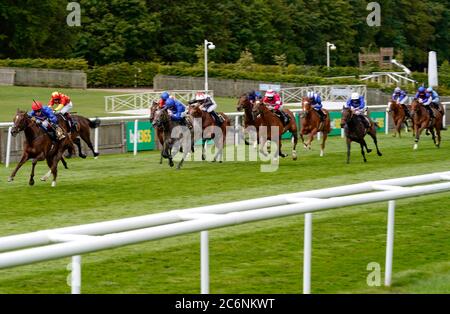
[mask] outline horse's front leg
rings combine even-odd
[[[202,139],[202,159],[203,161],[206,160],[206,155],[205,150],[206,152],[206,147],[207,139],[203,138]]]
[[[32,170],[30,175],[29,184],[31,186],[33,186],[35,182],[34,179],[35,171],[35,167],[37,163],[37,158],[35,158],[34,160],[33,158],[32,165]]]
[[[419,143],[421,133],[425,127],[423,126],[415,126],[415,142],[413,148],[414,150],[418,149],[418,141]]]
[[[29,156],[27,152],[25,150],[24,152],[21,159],[14,170],[11,174],[8,179],[8,183],[9,182],[13,181],[16,174],[23,164],[28,160]]]
[[[351,142],[352,142],[347,136],[346,140],[347,148],[347,164],[351,163],[350,162],[350,158],[351,144]]]
[[[363,138],[361,142],[360,141],[361,153],[363,157],[364,162],[367,162],[367,160],[365,156],[365,152],[364,149],[367,145],[364,140]]]

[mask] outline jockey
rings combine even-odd
[[[282,102],[280,97],[278,93],[277,93],[271,89],[267,90],[263,99],[262,102],[269,105],[269,109],[274,110],[276,114],[279,114],[284,125],[286,125],[289,121],[289,117],[283,112],[282,107]]]
[[[406,108],[406,104],[409,98],[407,95],[406,91],[402,90],[400,87],[396,87],[393,94],[391,99],[399,104],[403,107],[405,114],[408,117],[410,117],[409,111],[407,107]]]
[[[326,115],[322,110],[322,107],[321,98],[319,94],[312,91],[310,91],[307,93],[307,97],[312,105],[314,110],[319,114],[320,120],[322,123],[325,119]]]
[[[252,104],[256,102],[256,101],[260,101],[262,100],[262,96],[260,92],[259,91],[251,90],[248,95],[248,98],[249,100]]]
[[[193,100],[189,101],[189,104],[199,103],[201,107],[202,110],[207,112],[211,114],[215,121],[215,124],[220,127],[222,125],[223,121],[221,117],[214,111],[217,107],[217,103],[209,96],[202,92],[198,92]]]
[[[434,114],[430,106],[430,105],[432,102],[432,95],[428,93],[424,86],[420,86],[422,87],[419,87],[415,97],[421,103],[421,105],[422,103],[429,113],[431,118],[434,118]]]
[[[162,109],[167,110],[168,110],[170,116],[172,121],[175,121],[183,125],[186,125],[186,121],[185,117],[186,117],[185,107],[181,102],[170,96],[168,92],[163,92],[160,97],[161,98],[160,107],[162,103]]]
[[[351,94],[351,98],[347,100],[345,107],[350,109],[358,116],[359,116],[365,127],[368,129],[370,128],[370,121],[368,117],[366,115],[367,109],[366,111],[364,96],[360,96],[359,93],[355,92]]]
[[[37,101],[33,101],[32,106],[32,111],[28,113],[28,116],[34,120],[38,126],[48,133],[50,137],[53,141],[58,140],[65,138],[65,136],[62,130],[58,124],[58,120],[51,109],[47,106],[43,106],[41,102]]]
[[[76,129],[76,124],[73,120],[69,112],[72,109],[73,105],[70,98],[68,96],[57,91],[56,91],[52,93],[50,101],[48,105],[52,110],[56,113],[60,112],[67,120],[71,131],[75,131]],[[56,108],[53,107],[57,104]]]

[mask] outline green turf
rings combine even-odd
[[[30,110],[33,99],[43,102],[44,104],[48,103],[51,94],[56,88],[27,87],[9,86],[0,86],[0,122],[7,122],[11,121],[17,109]],[[121,94],[127,94],[123,92],[105,91],[74,89],[56,89],[70,96],[74,106],[73,111],[88,117],[118,116],[115,114],[105,112],[105,105],[104,96],[116,95]],[[218,111],[229,112],[236,112],[237,99],[222,97],[217,97],[216,100],[218,103]]]
[[[90,157],[86,160],[74,159],[69,161],[69,170],[60,169],[57,188],[52,189],[49,183],[38,182],[32,187],[27,185],[31,164],[24,165],[13,183],[5,182],[12,169],[0,168],[0,200],[2,215],[0,221],[0,236],[38,230],[107,220],[191,207],[361,182],[450,170],[450,132],[446,131],[441,149],[434,148],[429,138],[424,137],[417,152],[412,150],[413,139],[407,137],[400,139],[380,134],[380,148],[384,154],[381,158],[372,153],[368,155],[368,163],[363,163],[357,146],[353,145],[351,165],[345,165],[345,142],[339,137],[330,138],[324,158],[319,158],[316,140],[311,151],[299,150],[299,158],[296,162],[288,158],[282,160],[278,171],[271,173],[260,173],[260,162],[227,162],[220,164],[205,162],[187,162],[181,172],[170,168],[165,164],[160,166],[158,152],[102,156],[97,161]],[[392,288],[368,287],[366,282],[368,262],[379,262],[383,275],[385,254],[387,203],[380,203],[332,210],[314,214],[313,232],[312,293],[450,293],[450,200],[450,193],[397,201]],[[210,247],[211,293],[302,293],[303,216],[295,216],[210,231]],[[199,254],[199,233],[187,235],[83,255],[82,293],[200,293]],[[68,258],[4,270],[0,270],[0,293],[67,293],[71,290],[66,284]],[[37,168],[38,176],[47,171],[42,162]]]

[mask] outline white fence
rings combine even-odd
[[[150,92],[131,94],[116,95],[110,96],[105,96],[105,112],[116,112],[120,111],[129,110],[148,109],[154,100],[159,100],[162,91],[154,91]],[[173,90],[169,93],[181,102],[186,103],[195,98],[195,94],[200,91],[194,90]],[[214,91],[210,90],[212,91],[208,91],[208,95],[214,96]]]
[[[81,293],[81,254],[100,251],[148,241],[161,239],[201,231],[201,293],[209,293],[209,257],[208,230],[251,222],[303,214],[305,215],[305,225],[303,271],[303,293],[311,293],[312,213],[335,208],[379,202],[388,201],[388,213],[385,270],[385,286],[391,286],[393,256],[395,200],[450,191],[450,171],[430,174],[355,184],[310,191],[272,196],[257,199],[186,209],[103,222],[41,231],[4,237],[0,237],[0,261],[0,269],[67,257],[72,257],[71,289],[73,293]]]
[[[345,102],[350,96],[352,92],[357,92],[361,95],[367,98],[367,89],[366,85],[324,85],[322,86],[309,86],[299,87],[285,88],[281,89],[281,96],[282,100],[285,105],[297,105],[301,104],[302,98],[306,96],[308,91],[313,91],[320,94],[322,101],[327,102]]]

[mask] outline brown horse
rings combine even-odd
[[[159,102],[155,100],[152,103],[151,107],[150,105],[150,113],[149,118],[150,122],[154,128],[156,133],[156,135],[161,146],[162,148],[164,144],[164,131],[162,127],[157,127],[154,123],[155,115],[157,110],[160,109]],[[163,158],[162,154],[161,156],[160,160],[160,164],[162,164]]]
[[[364,162],[367,162],[365,155],[364,148],[366,149],[367,153],[370,153],[372,150],[367,147],[367,143],[365,142],[364,137],[368,134],[371,136],[375,144],[378,156],[382,156],[377,144],[376,129],[376,124],[372,121],[370,121],[370,127],[367,131],[364,125],[359,116],[355,114],[351,109],[344,107],[342,112],[341,123],[341,128],[344,128],[346,138],[347,148],[347,165],[350,161],[351,142],[354,141],[360,144],[361,148],[361,153],[363,157]]]
[[[282,134],[289,130],[292,134],[292,156],[293,160],[297,159],[296,147],[298,140],[298,132],[296,123],[294,115],[290,110],[286,109],[283,110],[290,118],[288,123],[285,127],[279,117],[266,106],[268,105],[261,102],[256,102],[253,108],[253,113],[259,113],[261,118],[261,124],[258,129],[258,133],[261,134],[261,127],[267,127],[267,138],[261,142],[260,152],[265,155],[263,149],[268,139],[269,140],[276,139],[278,142],[278,155],[282,157],[286,157],[287,155],[282,153],[281,146],[282,148],[282,143],[281,138]],[[279,128],[277,134],[272,135],[271,132],[271,126]]]
[[[400,139],[401,136],[401,128],[403,123],[405,126],[405,131],[408,132],[408,117],[403,106],[398,102],[391,99],[388,103],[387,111],[393,114],[392,115],[392,116],[394,124],[394,132],[393,137],[396,137],[397,133]]]
[[[53,175],[52,187],[56,186],[57,170],[57,165],[60,160],[63,160],[62,155],[64,151],[74,144],[66,132],[65,138],[55,143],[51,139],[49,135],[44,131],[30,118],[26,112],[18,110],[13,120],[14,124],[11,130],[11,134],[15,136],[23,130],[25,134],[24,150],[20,161],[8,179],[8,182],[13,181],[16,174],[19,169],[27,160],[32,159],[32,169],[29,181],[29,185],[34,185],[34,173],[37,162],[45,159]]]
[[[261,124],[261,117],[259,116],[255,116],[254,112],[253,111],[253,103],[250,101],[248,93],[242,94],[239,98],[237,106],[237,111],[241,111],[244,110],[244,128],[247,130],[250,126],[250,128],[254,127],[256,132],[256,139],[257,139],[254,143],[254,147],[256,148],[257,147],[258,139],[258,134],[257,130]],[[246,145],[250,145],[246,139],[245,141]]]
[[[76,129],[71,130],[69,126],[66,118],[61,114],[57,114],[58,123],[70,136],[74,144],[76,144],[78,148],[79,153],[79,157],[86,158],[86,155],[82,153],[81,147],[81,143],[80,138],[87,144],[89,148],[92,152],[94,157],[98,157],[99,153],[95,151],[92,143],[90,137],[90,129],[94,129],[98,127],[101,121],[98,118],[93,121],[87,118],[80,115],[71,115],[72,119],[76,124]],[[68,154],[66,157],[70,158],[73,155],[74,151],[71,146],[68,150]]]
[[[303,144],[306,149],[311,149],[311,144],[315,136],[318,132],[322,132],[322,139],[320,155],[321,157],[324,155],[325,143],[329,133],[330,133],[331,129],[330,119],[328,111],[325,109],[321,110],[326,114],[325,119],[322,123],[319,115],[313,107],[310,101],[306,96],[302,100],[302,109],[303,111],[301,115],[301,127],[300,136]],[[303,135],[306,135],[309,134],[309,139],[305,144]]]
[[[428,129],[432,136],[434,143],[438,148],[440,147],[441,137],[440,133],[442,129],[442,115],[439,111],[434,108],[432,108],[434,114],[434,118],[431,118],[429,113],[422,103],[419,102],[418,99],[414,99],[411,104],[411,110],[413,114],[413,119],[415,139],[414,150],[418,148],[418,144],[420,137],[421,133],[424,129]]]
[[[217,161],[222,162],[222,154],[226,139],[227,127],[231,125],[230,120],[223,112],[217,112],[218,115],[222,117],[223,121],[220,127],[216,126],[214,118],[207,112],[202,110],[201,105],[192,104],[189,108],[188,113],[194,122],[193,125],[195,129],[201,127],[196,123],[197,119],[201,119],[202,149],[202,160],[206,160],[205,151],[206,142],[211,139],[213,139],[217,151],[214,157],[213,162]],[[220,128],[221,134],[214,129]],[[197,133],[196,131],[195,134],[199,134],[199,128]]]

